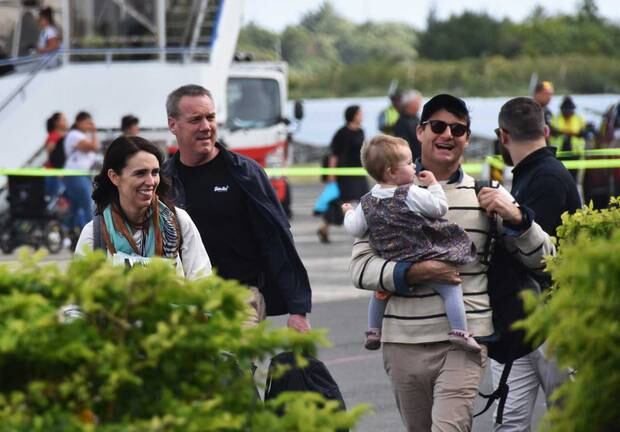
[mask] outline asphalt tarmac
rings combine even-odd
[[[372,413],[362,419],[356,430],[360,432],[391,431],[404,431],[391,390],[389,380],[383,368],[381,352],[365,350],[363,346],[364,334],[366,327],[367,305],[370,293],[354,288],[349,277],[348,266],[352,240],[341,227],[332,227],[330,234],[331,244],[320,244],[316,232],[320,219],[312,215],[313,204],[323,185],[317,184],[297,184],[292,187],[294,215],[291,224],[297,248],[308,271],[313,291],[313,310],[310,318],[313,328],[327,328],[332,347],[320,349],[319,358],[324,361],[338,384],[349,408],[363,402],[372,406]],[[488,432],[492,430],[492,409],[474,421],[473,431]],[[71,259],[71,251],[65,250],[58,254],[46,256],[45,261],[57,261],[62,267]],[[539,392],[532,425],[537,424],[545,409],[544,396]],[[488,367],[480,390],[486,394],[492,391]],[[0,255],[0,263],[14,261],[18,258],[14,253],[10,255]],[[285,317],[271,318],[275,325],[285,325]],[[476,413],[485,403],[479,397],[476,402]],[[264,364],[257,373],[264,373]]]

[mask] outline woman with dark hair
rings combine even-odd
[[[61,165],[52,159],[52,154],[56,148],[57,143],[61,142],[61,140],[67,133],[68,126],[66,116],[61,112],[55,112],[46,120],[46,129],[48,134],[44,145],[49,158],[46,164],[47,167],[56,168],[64,168],[64,161]]]
[[[340,167],[361,167],[360,151],[364,140],[364,132],[361,127],[362,121],[362,111],[360,105],[351,105],[346,108],[344,114],[346,124],[338,130],[332,139],[328,164],[329,168]],[[365,176],[328,176],[327,181],[337,181],[340,194],[337,202],[333,202],[323,216],[323,220],[317,232],[319,239],[322,243],[329,243],[329,225],[342,225],[342,213],[339,206],[343,202],[357,201],[370,190]]]
[[[96,161],[99,148],[99,143],[96,132],[96,128],[91,115],[87,112],[82,111],[77,114],[75,121],[64,140],[65,160],[64,168],[68,169],[88,171],[92,168]],[[92,216],[92,203],[91,199],[92,185],[90,176],[66,176],[64,180],[67,196],[70,202],[74,229],[80,231]]]
[[[44,7],[39,12],[38,21],[38,25],[40,29],[40,32],[36,48],[37,53],[43,54],[60,49],[60,39],[58,30],[54,24],[53,13],[51,7]]]
[[[176,207],[168,200],[169,182],[160,176],[160,168],[163,162],[163,156],[156,146],[141,137],[132,137],[120,136],[111,143],[106,152],[101,170],[94,180],[94,190],[92,196],[96,206],[96,217],[83,228],[76,247],[76,254],[83,254],[85,249],[95,249],[98,243],[105,249],[114,262],[135,264],[148,262],[149,258],[154,256],[175,259],[178,273],[190,279],[209,275],[211,271],[211,264],[196,226],[185,211]],[[100,225],[95,229],[95,222]]]
[[[48,134],[44,145],[48,158],[45,164],[45,168],[64,168],[64,147],[63,138],[67,132],[67,120],[64,114],[60,112],[55,112],[46,120],[46,129]],[[59,194],[62,182],[60,177],[47,176],[45,183],[46,196],[55,197]]]

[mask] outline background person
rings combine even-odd
[[[330,156],[327,163],[330,168],[355,167],[362,167],[360,153],[364,140],[364,132],[361,126],[363,118],[363,114],[359,105],[350,105],[344,111],[345,125],[338,130],[333,137],[330,146]],[[328,176],[328,181],[337,181],[340,195],[335,205],[335,211],[325,213],[317,233],[319,240],[323,243],[329,243],[329,225],[342,225],[342,214],[340,208],[340,203],[345,202],[358,201],[369,189],[368,183],[365,176]]]
[[[539,104],[543,108],[545,125],[546,124],[549,128],[552,132],[552,119],[553,115],[551,111],[548,106],[552,98],[554,93],[554,89],[553,84],[549,81],[541,81],[536,84],[533,95],[533,100]]]
[[[401,92],[396,88],[389,93],[390,105],[382,111],[380,113],[378,119],[378,128],[382,133],[392,135],[394,132],[394,127],[400,116],[401,104]]]
[[[94,239],[94,221],[90,221],[82,230],[75,250],[76,254],[83,254],[86,249],[93,249],[97,241],[102,241],[106,252],[114,262],[123,263],[128,260],[133,263],[144,263],[154,256],[175,260],[178,273],[190,279],[209,275],[211,271],[211,264],[194,223],[185,211],[176,207],[168,200],[169,182],[160,176],[160,167],[163,162],[163,156],[153,143],[139,137],[120,137],[114,140],[107,149],[101,170],[94,180],[93,199],[96,205],[97,222],[100,223],[101,239]]]
[[[311,311],[311,290],[306,270],[295,248],[288,220],[263,169],[253,160],[228,150],[217,141],[217,125],[215,104],[209,91],[199,85],[185,85],[170,93],[166,102],[169,130],[176,136],[179,151],[164,164],[163,171],[172,181],[173,198],[176,205],[186,209],[198,227],[204,245],[219,276],[237,281],[249,287],[254,294],[252,304],[255,314],[245,324],[255,325],[267,315],[290,314],[286,325],[302,332],[310,330],[310,324],[306,316]]]
[[[55,112],[46,120],[46,129],[48,133],[44,146],[48,156],[45,166],[49,168],[58,168],[60,169],[64,167],[64,144],[63,139],[66,135],[68,127],[68,123],[65,115],[60,112]],[[60,192],[62,185],[61,177],[47,176],[45,180],[46,195],[50,197],[56,197]]]
[[[133,115],[129,114],[122,117],[121,122],[121,131],[122,135],[127,136],[135,136],[139,135],[140,131],[139,122],[139,118]]]
[[[45,7],[40,9],[38,19],[38,26],[40,30],[39,36],[37,41],[36,50],[37,54],[46,54],[60,49],[60,37],[59,32],[54,22],[52,7]]]
[[[416,91],[410,90],[403,94],[401,101],[401,109],[400,116],[394,127],[393,135],[405,139],[408,143],[415,162],[420,157],[421,153],[420,144],[417,138],[417,127],[419,124],[419,120],[418,113],[422,105],[422,97],[420,93]]]
[[[553,134],[550,139],[549,143],[561,152],[570,152],[571,154],[567,156],[563,156],[562,159],[569,160],[579,160],[584,153],[586,145],[586,123],[584,118],[576,113],[576,106],[571,97],[567,95],[563,100],[560,106],[560,114],[553,117],[551,122]],[[576,169],[568,170],[576,181],[580,170]]]
[[[90,170],[96,162],[97,156],[100,147],[95,125],[91,116],[88,112],[82,111],[77,114],[71,129],[64,139],[65,161],[64,169],[85,170]],[[70,202],[73,225],[77,230],[81,230],[92,217],[92,203],[91,198],[92,184],[90,175],[78,176],[67,175],[64,179],[66,194]]]

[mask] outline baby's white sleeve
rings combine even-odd
[[[354,237],[358,238],[363,236],[366,232],[368,228],[361,204],[356,207],[356,208],[347,212],[344,217],[344,227],[347,232]]]
[[[448,204],[446,196],[440,184],[437,183],[425,189],[413,184],[409,189],[406,201],[407,204],[411,210],[433,219],[440,218],[444,216],[448,210]]]

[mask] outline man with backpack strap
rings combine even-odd
[[[567,211],[573,212],[582,206],[576,185],[571,175],[561,162],[555,158],[555,149],[546,146],[546,137],[549,131],[545,123],[543,110],[533,99],[518,96],[502,106],[499,115],[499,127],[496,131],[505,161],[508,165],[514,165],[513,174],[512,194],[519,203],[534,211],[534,220],[550,235],[555,235],[557,227],[561,224],[561,214]],[[502,424],[496,424],[494,431],[508,432],[519,431],[529,431],[534,405],[539,387],[543,388],[549,406],[550,397],[554,390],[568,378],[568,372],[560,370],[553,358],[545,358],[545,344],[512,361],[512,368],[507,380],[509,391],[505,405]],[[502,375],[503,365],[492,360],[493,379],[496,384]]]
[[[367,238],[357,239],[353,247],[351,270],[354,286],[363,289],[394,293],[388,302],[383,323],[382,335],[384,366],[390,378],[401,417],[408,431],[471,431],[473,407],[487,359],[485,345],[479,354],[452,349],[448,340],[449,324],[440,297],[422,283],[431,280],[462,284],[469,330],[484,344],[484,338],[493,335],[492,317],[487,287],[487,262],[481,259],[487,238],[492,213],[503,218],[498,227],[503,232],[502,241],[526,267],[536,272],[542,271],[542,257],[555,252],[549,237],[533,220],[532,212],[516,203],[504,188],[484,188],[479,195],[484,205],[479,204],[474,179],[463,172],[460,165],[463,153],[469,143],[470,121],[468,109],[461,99],[446,94],[433,97],[424,106],[417,135],[421,145],[421,158],[418,162],[418,173],[424,168],[433,172],[445,191],[449,206],[446,218],[462,227],[470,235],[478,250],[478,260],[459,268],[440,261],[396,262],[384,260],[369,246]]]

